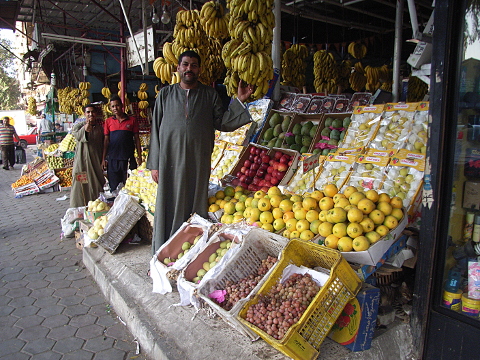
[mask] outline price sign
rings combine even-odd
[[[88,184],[88,182],[87,173],[85,172],[78,172],[80,173],[76,173],[75,176],[76,181],[77,181],[83,184]]]
[[[304,160],[303,165],[303,172],[305,173],[315,168],[319,165],[319,159],[320,153],[317,153]]]

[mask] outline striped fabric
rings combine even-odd
[[[14,144],[14,140],[13,136],[15,133],[15,128],[12,126],[5,126],[2,124],[0,124],[0,145],[12,145]]]

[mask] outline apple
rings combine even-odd
[[[241,181],[240,184],[241,187],[245,189],[247,189],[249,185],[246,183]]]
[[[242,168],[241,166],[240,172],[243,174],[245,174],[248,169],[247,167],[243,166]]]
[[[257,170],[256,175],[257,176],[261,178],[263,178],[264,177],[266,172],[260,168],[260,169]]]
[[[232,185],[235,186],[235,187],[240,185],[241,183],[239,179],[233,179],[232,181]]]
[[[247,170],[246,174],[248,177],[252,177],[253,178],[255,176],[256,172],[256,170],[252,169],[248,169],[250,170]]]
[[[244,174],[245,175],[240,176],[239,179],[241,183],[246,183],[245,179],[246,180],[248,176]]]
[[[261,164],[262,162],[262,157],[259,155],[256,161],[257,164]]]
[[[270,156],[266,155],[263,155],[262,158],[262,162],[265,163],[269,163],[270,159],[271,160]]]
[[[280,151],[276,151],[274,155],[274,158],[277,160],[279,160],[284,154]]]
[[[261,151],[261,149],[259,148],[255,148],[255,153],[256,155],[260,155]]]
[[[255,162],[256,163],[253,163],[250,167],[250,169],[255,171],[259,169],[260,168],[260,164]]]
[[[269,166],[269,164],[267,163],[263,163],[261,164],[259,169],[261,169],[266,171]]]
[[[250,184],[252,183],[253,179],[254,178],[249,176],[245,179],[245,183]]]
[[[274,177],[272,177],[270,181],[273,186],[276,186],[280,181],[278,178]]]
[[[270,188],[271,187],[273,186],[271,182],[267,181],[265,182],[265,186]]]
[[[261,179],[258,184],[258,186],[262,187],[265,186],[267,185],[265,185],[266,183],[265,179]]]
[[[271,176],[273,178],[278,178],[278,169],[277,171],[276,169],[272,171]]]
[[[290,160],[288,156],[287,155],[283,155],[279,160],[279,162],[284,164],[288,163],[289,159]]]
[[[287,171],[288,168],[287,164],[283,163],[280,163],[277,168],[279,172],[283,172]]]
[[[272,158],[269,162],[269,165],[272,166],[273,166],[273,165],[275,162],[274,158],[273,160]]]
[[[253,184],[249,184],[247,188],[247,190],[252,191],[256,191],[256,186]]]
[[[254,154],[255,156],[256,152],[257,148],[256,148],[252,146],[250,150],[250,154]]]
[[[259,178],[255,176],[252,181],[251,183],[255,185],[258,185],[260,181],[260,178]]]
[[[263,156],[267,154],[267,150],[266,149],[262,149],[260,153],[261,156]]]
[[[265,180],[265,181],[269,182],[272,177],[273,176],[269,173],[267,173],[264,178]]]
[[[254,161],[255,155],[254,154],[250,154],[248,158],[249,161],[252,162]]]
[[[244,174],[240,171],[238,171],[235,176],[238,178],[239,178]]]
[[[271,174],[274,169],[273,170],[273,166],[269,166],[267,169],[267,173],[270,174]]]
[[[269,188],[270,187],[265,186],[261,187],[260,191],[261,190],[265,192],[268,192]]]
[[[290,160],[288,163],[289,168],[292,164],[294,162],[292,161],[294,160]]]
[[[248,168],[250,167],[252,163],[251,161],[247,159],[246,161],[245,159],[244,166],[244,167]]]

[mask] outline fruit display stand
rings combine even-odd
[[[39,175],[33,178],[33,179],[37,185],[40,190],[41,191],[51,187],[58,183],[61,180],[54,174],[56,173],[52,170],[47,170]]]
[[[266,280],[269,274],[273,271],[273,266],[244,298],[235,303],[231,309],[227,310],[210,298],[210,294],[216,290],[224,290],[229,282],[235,283],[244,278],[257,274],[257,270],[264,260],[269,256],[278,258],[282,250],[286,245],[288,240],[283,237],[258,228],[252,228],[247,234],[240,245],[236,253],[229,259],[224,268],[219,271],[216,276],[204,282],[198,287],[197,292],[198,296],[206,303],[223,319],[234,328],[253,339],[257,339],[258,335],[238,321],[237,316],[244,303],[254,295],[260,288]]]
[[[71,167],[67,167],[69,168],[63,167],[65,168],[60,168],[53,170],[55,171],[55,175],[60,179],[59,184],[62,188],[67,188],[72,186],[72,174],[73,168]]]
[[[291,127],[292,121],[296,114],[292,112],[283,112],[279,110],[272,109],[268,114],[263,126],[255,142],[263,146],[272,147],[281,147],[286,133],[288,132]]]
[[[269,344],[286,355],[295,359],[306,360],[316,359],[319,354],[321,345],[327,335],[345,306],[358,292],[361,286],[361,281],[339,252],[314,243],[294,239],[289,242],[282,253],[280,259],[272,272],[255,296],[245,303],[238,316],[239,321],[245,326],[251,329],[261,337]],[[281,280],[284,269],[291,264],[313,268],[319,267],[329,271],[329,278],[316,295],[297,323],[292,325],[281,340],[276,339],[257,327],[245,320],[249,308],[258,302],[264,296]]]
[[[104,234],[100,236],[96,239],[96,243],[106,249],[110,254],[114,253],[120,243],[145,213],[145,209],[132,196],[124,194],[119,194],[115,199],[114,204],[107,214],[108,220],[106,225]]]
[[[334,152],[338,149],[338,144],[343,140],[351,121],[351,113],[326,113],[321,124],[312,140],[309,151],[313,153],[319,152],[323,155],[328,155],[328,153]]]
[[[324,129],[324,116],[321,114],[296,114],[291,123],[290,127],[285,135],[284,141],[281,147],[297,151],[301,153],[307,153],[312,147],[313,141],[316,137],[320,129]]]
[[[413,125],[412,130],[408,139],[405,145],[405,148],[410,151],[415,151],[423,153],[427,152],[426,151],[426,145],[428,137],[428,126],[429,116],[428,118],[429,110],[429,102],[420,102],[415,113],[413,121]]]

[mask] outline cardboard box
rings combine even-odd
[[[266,118],[264,122],[261,130],[255,140],[256,143],[260,144],[264,137],[265,132],[272,127],[270,125],[270,120],[272,116],[276,113],[280,114],[281,118],[288,115],[291,119],[290,124],[286,132],[289,132],[293,126],[293,121],[296,115],[294,112],[287,111],[283,110],[279,110],[271,109]]]
[[[88,231],[93,225],[93,224],[85,220],[79,220],[79,226],[81,231],[84,232],[88,232]]]
[[[77,249],[82,250],[84,246],[84,235],[83,233],[79,231],[75,231],[75,239],[76,247]]]
[[[363,284],[362,288],[355,298],[349,301],[342,312],[340,316],[337,320],[328,336],[333,340],[354,352],[359,351],[367,350],[371,347],[371,343],[376,326],[376,321],[378,312],[378,308],[380,300],[380,289],[368,284]]]
[[[373,265],[375,266],[382,257],[388,250],[391,246],[401,235],[406,226],[408,221],[408,217],[405,211],[402,220],[398,223],[397,227],[391,230],[390,233],[383,237],[377,242],[368,249],[369,250],[354,252],[341,252],[342,256],[349,262],[366,265]]]
[[[418,69],[424,64],[431,62],[432,48],[432,44],[424,42],[419,42],[416,46],[413,53],[412,52],[406,62],[413,67]]]
[[[375,265],[357,265],[359,266],[352,265],[352,266],[356,272],[360,279],[364,280],[364,281],[370,277],[376,271],[382,266],[384,265],[386,261],[396,254],[403,250],[407,245],[407,241],[410,237],[406,235],[402,235],[398,240],[394,242]]]

